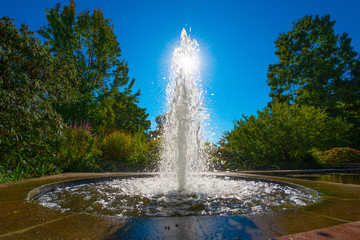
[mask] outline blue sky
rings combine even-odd
[[[200,56],[205,104],[211,118],[209,129],[214,135],[212,141],[216,142],[218,138],[222,136],[222,131],[230,131],[233,127],[233,120],[241,118],[242,114],[249,115],[266,106],[269,100],[269,88],[266,84],[268,65],[279,61],[275,55],[275,47],[274,42],[279,34],[292,29],[292,23],[307,14],[331,14],[331,19],[336,21],[335,31],[340,34],[346,31],[351,39],[356,52],[360,52],[360,1],[356,0],[257,0],[187,1],[166,0],[162,1],[150,0],[105,0],[101,1],[85,0],[76,0],[77,12],[88,9],[101,8],[106,18],[110,18],[122,50],[123,57],[128,62],[130,70],[130,77],[136,79],[134,90],[141,89],[140,106],[147,108],[150,120],[154,123],[155,116],[165,112],[165,90],[169,75],[171,56],[174,47],[179,41],[182,28],[191,31],[190,35],[197,40],[200,46]],[[0,16],[8,16],[14,19],[18,26],[23,23],[28,24],[31,30],[37,30],[46,24],[45,8],[54,7],[58,1],[63,5],[67,5],[69,1],[43,0],[0,0]]]

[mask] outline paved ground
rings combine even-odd
[[[279,237],[283,239],[356,239],[360,234],[360,186],[302,180],[271,176],[262,176],[262,177],[299,184],[319,191],[322,195],[321,199],[317,204],[302,209],[279,211],[274,213],[242,216],[215,216],[171,218],[141,218],[119,219],[103,217],[79,213],[63,213],[30,203],[26,199],[28,194],[32,189],[45,184],[64,180],[94,177],[103,177],[115,175],[128,176],[128,173],[110,174],[78,173],[71,173],[0,185],[0,239],[269,239]]]
[[[307,239],[316,240],[321,240],[338,239],[340,240],[347,239],[351,240],[360,239],[360,221],[349,223],[347,224],[339,225],[327,228],[319,229],[307,232],[289,235],[283,237],[277,238],[280,240],[309,240]]]

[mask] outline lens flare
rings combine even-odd
[[[188,36],[186,32],[183,28],[181,35],[181,39],[180,46],[175,48],[173,53],[172,66],[172,70],[177,74],[183,78],[193,78],[193,75],[199,74],[199,45],[195,39],[191,39],[189,35]],[[196,80],[196,76],[194,79]]]
[[[185,55],[180,59],[180,63],[181,67],[185,73],[190,74],[188,73],[192,73],[197,70],[198,66],[196,59],[193,59],[192,56],[186,55]]]

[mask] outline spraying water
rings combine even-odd
[[[199,63],[199,46],[195,39],[193,41],[183,28],[181,35],[180,46],[175,48],[173,53],[171,71],[170,82],[167,88],[167,96],[168,110],[164,132],[164,141],[162,159],[160,170],[164,176],[168,179],[172,177],[173,181],[178,181],[178,191],[184,191],[187,187],[187,180],[195,176],[206,169],[204,151],[202,150],[203,142],[201,134],[202,126],[202,121],[205,117],[201,92],[198,85],[200,80]]]

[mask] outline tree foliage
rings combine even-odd
[[[162,115],[160,114],[156,116],[155,121],[157,125],[155,130],[149,132],[149,138],[152,139],[161,139],[164,131],[166,120],[166,113],[165,113]]]
[[[146,119],[148,115],[143,108],[137,106],[140,90],[133,95],[132,90],[135,80],[128,77],[129,70],[126,62],[121,59],[121,49],[114,33],[114,28],[99,9],[84,11],[77,15],[74,1],[70,1],[70,5],[62,7],[58,4],[53,8],[46,10],[48,25],[43,27],[39,30],[39,34],[44,37],[49,45],[54,56],[59,56],[64,64],[72,63],[76,68],[78,83],[72,83],[72,87],[75,88],[77,93],[76,100],[73,104],[57,104],[56,108],[66,121],[75,121],[79,122],[85,119],[91,121],[93,127],[97,128],[101,125],[120,130],[128,131],[133,133],[140,129],[147,130],[150,126],[150,122]]]
[[[0,21],[0,100],[0,156],[3,160],[3,164],[7,162],[10,168],[19,163],[25,164],[35,158],[36,159],[51,155],[51,145],[55,143],[59,132],[62,128],[62,120],[52,106],[57,101],[67,102],[71,97],[71,89],[68,88],[68,82],[73,80],[73,70],[70,65],[64,65],[51,55],[48,46],[43,46],[40,42],[28,28],[24,24],[18,30],[13,21],[7,17],[3,17]]]
[[[275,42],[277,50],[275,54],[279,57],[279,62],[275,64],[270,64],[269,66],[267,83],[271,88],[270,96],[273,102],[277,101],[291,103],[295,103],[323,108],[329,113],[329,116],[334,118],[338,116],[345,117],[349,123],[353,124],[354,129],[352,137],[354,146],[360,143],[360,116],[359,112],[360,106],[360,61],[358,53],[356,53],[351,45],[351,38],[345,33],[340,35],[335,33],[334,29],[335,21],[331,21],[329,14],[322,17],[317,16],[305,16],[293,24],[293,29],[289,32],[280,34]]]
[[[10,18],[4,16],[0,21],[0,181],[12,181],[66,171],[129,170],[152,169],[156,160],[152,157],[158,143],[146,141],[145,131],[150,127],[150,121],[146,120],[148,116],[145,109],[138,106],[140,91],[133,94],[132,90],[135,80],[128,77],[129,71],[127,64],[121,57],[121,51],[109,19],[105,19],[102,12],[98,9],[76,13],[74,0],[69,5],[62,7],[58,4],[54,8],[46,10],[48,25],[37,31],[46,41],[42,44],[25,24],[18,29]],[[116,143],[117,139],[109,138],[119,131],[125,136],[126,143],[123,147],[116,145],[117,158],[109,158],[112,152],[111,143]],[[118,157],[120,152],[126,151],[126,155]],[[90,132],[89,120],[94,128]]]
[[[236,121],[233,130],[225,134],[227,154],[232,156],[233,161],[237,161],[240,167],[251,168],[266,165],[277,167],[294,167],[308,160],[311,151],[316,149],[323,150],[336,146],[346,145],[345,137],[348,130],[348,126],[344,120],[340,118],[329,120],[328,115],[325,111],[311,106],[302,106],[297,104],[289,105],[286,103],[274,103],[271,108],[265,108],[261,111],[258,111],[257,116],[245,116],[240,120]]]

